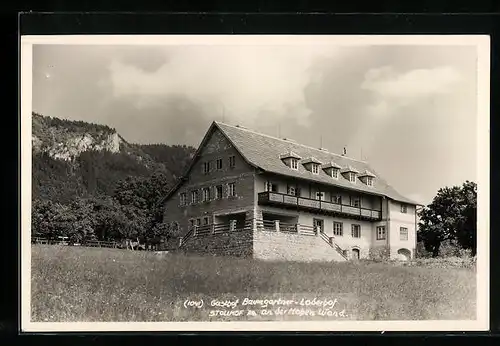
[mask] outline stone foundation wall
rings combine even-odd
[[[235,231],[189,238],[178,251],[186,253],[191,253],[203,255],[210,255],[229,256],[253,258],[272,261],[326,262],[344,262],[345,260],[337,251],[328,244],[319,236],[309,236],[290,233],[256,230],[258,231],[244,230],[242,231]],[[360,258],[381,259],[388,255],[389,251],[386,247],[376,247],[372,248],[364,248],[360,249]],[[351,253],[347,250],[347,255],[350,260]]]
[[[253,257],[257,259],[279,261],[302,261],[307,262],[322,261],[326,262],[337,261],[345,261],[345,259],[334,249],[329,245],[319,236],[307,236],[290,233],[275,232],[269,231],[255,231],[253,239]]]
[[[242,231],[235,231],[197,237],[192,237],[187,240],[178,251],[186,253],[207,254],[224,256],[247,257],[252,257],[253,252],[252,241],[252,230],[244,230]]]

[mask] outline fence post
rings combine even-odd
[[[215,225],[216,224],[212,223],[211,228],[211,233],[214,234],[215,234]]]
[[[197,232],[197,230],[198,226],[196,225],[194,226],[193,227],[193,236],[196,236]]]
[[[275,229],[278,233],[280,231],[279,222],[279,220],[275,220]]]
[[[179,248],[182,244],[182,237],[179,237]]]
[[[296,227],[297,234],[300,234],[301,232],[300,228],[300,224],[298,223],[297,222]]]

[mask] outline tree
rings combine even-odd
[[[146,243],[151,244],[149,245],[157,246],[164,241],[168,240],[169,239],[171,235],[171,231],[170,226],[162,222],[156,222],[155,224],[154,222],[146,238]]]
[[[95,231],[96,221],[94,211],[94,199],[88,199],[76,198],[70,205],[69,210],[70,214],[67,219],[70,220],[72,224],[68,236],[72,242],[78,242],[78,243],[96,239]]]
[[[107,197],[109,198],[96,199],[94,204],[95,226],[95,235],[101,240],[115,240],[122,239],[122,232],[127,226],[127,221],[125,215],[121,209],[121,207],[114,199]]]
[[[157,208],[158,202],[163,196],[167,194],[172,185],[171,178],[162,172],[155,172],[149,177],[129,177],[118,182],[113,196],[121,205],[130,205],[147,211],[153,216],[157,216],[158,212],[160,212]]]
[[[159,201],[169,190],[171,186],[171,181],[170,177],[162,172],[156,172],[149,177],[129,177],[119,182],[116,187],[114,195],[114,199],[121,205],[121,210],[125,214],[128,221],[127,229],[125,232],[126,238],[134,238],[138,237],[143,240],[156,239],[158,232],[164,233],[164,227],[162,224],[162,209],[159,205]]]
[[[431,203],[420,212],[420,218],[418,234],[418,240],[423,242],[426,250],[432,253],[432,257],[437,257],[442,242],[447,240],[456,241],[462,248],[471,250],[475,256],[476,250],[476,217],[477,187],[475,183],[467,181],[461,186],[447,187],[439,189],[437,194]]]
[[[456,233],[456,239],[463,249],[470,249],[473,256],[476,255],[477,248],[477,184],[466,180],[462,187],[461,193],[462,207]]]
[[[49,201],[35,199],[32,204],[32,235],[37,236],[45,237],[49,239],[57,237],[58,233],[58,229],[56,223],[61,205],[60,204]]]

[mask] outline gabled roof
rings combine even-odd
[[[297,154],[296,153],[292,151],[289,151],[280,155],[280,159],[291,158],[302,159],[302,157]]]
[[[322,167],[324,169],[332,168],[339,169],[343,168],[339,165],[331,161],[330,162],[323,164]]]
[[[367,170],[366,170],[358,175],[361,177],[376,177],[375,174],[374,174]]]
[[[312,156],[306,158],[301,161],[302,164],[314,163],[318,164],[322,164],[322,162],[316,158]]]
[[[347,165],[349,166],[343,168],[342,170],[341,168],[341,173],[346,173],[350,172],[357,173],[358,175],[359,171],[358,170],[350,165]]]
[[[340,167],[357,172],[363,171],[374,172],[368,163],[323,150],[314,148],[294,142],[255,132],[248,129],[214,121],[205,135],[190,165],[183,176],[184,177],[169,193],[162,202],[170,197],[180,186],[186,178],[209,137],[209,135],[215,128],[219,129],[247,163],[259,170],[289,177],[313,181],[326,185],[342,187],[351,190],[384,196],[398,201],[416,205],[420,204],[401,195],[378,174],[374,173],[378,177],[374,182],[373,186],[366,186],[360,183],[355,186],[346,179],[341,178],[333,180],[326,174],[311,175],[309,171],[303,166],[299,164],[298,169],[290,169],[280,158],[280,154],[292,152],[299,156],[316,160],[320,162],[334,163]]]

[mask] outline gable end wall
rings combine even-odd
[[[178,222],[180,229],[174,236],[169,245],[171,249],[178,246],[178,238],[184,235],[187,231],[190,218],[202,218],[207,215],[212,223],[214,213],[254,209],[254,168],[250,166],[219,130],[215,127],[200,152],[199,157],[194,158],[195,161],[190,172],[188,173],[186,181],[165,201],[163,219],[164,223]],[[211,200],[207,202],[202,202],[203,193],[201,189],[206,187],[210,188]],[[215,188],[218,184],[223,186],[223,198],[215,201]],[[199,193],[200,202],[191,205],[191,191],[197,189]],[[235,183],[236,197],[227,196],[229,183]],[[203,163],[207,161],[211,161],[211,171],[206,175],[203,170]],[[180,207],[180,195],[183,191],[186,195],[188,204]],[[231,168],[228,161],[230,156],[235,156],[235,166]],[[216,159],[222,159],[222,169],[217,170]]]

